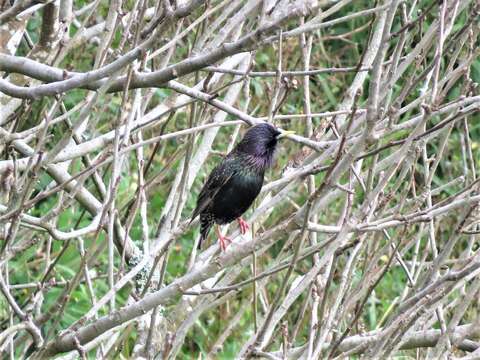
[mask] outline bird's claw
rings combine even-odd
[[[241,218],[239,218],[237,219],[240,229],[242,235],[246,234],[247,230],[250,228],[247,222],[246,222]]]
[[[219,241],[220,245],[222,251],[226,251],[227,245],[231,243],[232,241],[231,239],[225,236],[220,235],[219,237]]]
[[[219,228],[220,227],[216,227],[216,230],[219,241],[220,247],[222,251],[226,251],[227,244],[231,243],[232,241],[231,239],[225,236],[223,236]]]

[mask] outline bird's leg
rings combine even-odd
[[[240,229],[242,235],[246,234],[246,233],[249,228],[249,226],[247,222],[245,221],[240,217],[238,219],[237,217],[237,222],[238,222]]]
[[[231,243],[233,241],[227,237],[222,235],[220,229],[220,228],[217,224],[216,226],[216,230],[220,245],[222,251],[226,251],[227,244]]]

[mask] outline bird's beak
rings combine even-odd
[[[280,139],[292,134],[295,134],[295,131],[285,130],[279,129],[280,133],[281,134],[277,136],[277,139]]]

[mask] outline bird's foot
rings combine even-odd
[[[231,239],[227,237],[222,235],[220,228],[217,225],[216,230],[216,231],[219,241],[220,247],[222,251],[226,251],[226,249],[227,245],[231,243],[232,241]]]
[[[220,246],[222,251],[226,251],[227,245],[231,243],[232,241],[231,239],[227,237],[220,234],[219,235],[219,240]]]
[[[242,235],[246,234],[247,230],[250,228],[247,222],[245,222],[241,217],[237,219],[240,229]]]

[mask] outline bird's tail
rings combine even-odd
[[[200,217],[200,234],[201,234],[199,243],[198,244],[198,249],[201,249],[202,244],[207,238],[210,230],[213,224],[213,219],[209,216],[205,214],[201,214]]]

